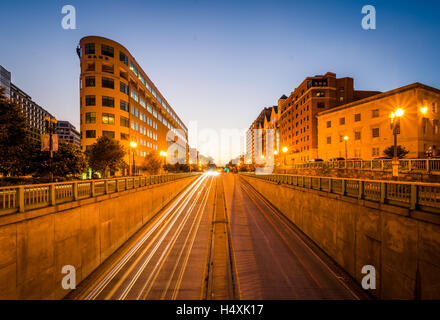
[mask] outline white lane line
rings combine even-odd
[[[178,197],[173,203],[165,212],[162,216],[151,228],[124,256],[112,269],[93,289],[84,299],[89,300],[93,299],[103,291],[107,285],[124,266],[127,262],[139,249],[143,245],[162,223],[172,212],[176,207],[181,202],[183,198],[185,198],[187,194],[191,192],[196,184],[200,184],[205,178],[202,176],[195,181],[185,190],[183,194]]]

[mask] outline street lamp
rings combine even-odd
[[[137,142],[133,141],[132,141],[130,142],[130,146],[132,149],[133,160],[132,175],[135,175],[136,171],[135,166],[135,149],[136,149],[138,145]]]
[[[283,147],[282,149],[283,155],[284,153],[284,157],[283,160],[285,169],[285,173],[287,173],[286,164],[286,154],[288,150],[288,149],[287,147]]]
[[[163,169],[165,173],[165,168],[166,162],[167,152],[163,151],[160,151],[159,155],[164,158],[163,165]]]
[[[391,124],[391,129],[393,130],[394,140],[394,147],[392,164],[393,170],[393,177],[398,177],[398,170],[399,162],[397,154],[397,134],[400,133],[400,119],[403,115],[404,114],[404,110],[400,108],[399,108],[390,114]]]
[[[424,106],[425,107],[421,107],[420,110],[423,115],[425,115],[427,112],[428,111],[428,107]]]
[[[56,132],[56,130],[57,120],[53,117],[46,115],[44,118],[47,133],[49,134],[49,152],[50,158],[49,162],[50,168],[50,182],[53,182],[53,167],[52,163],[54,148],[53,140],[53,136]]]
[[[192,162],[193,161],[189,160],[189,168],[191,174],[191,170]]]
[[[344,139],[343,137],[345,144],[345,160],[347,160],[348,156],[347,146],[347,142],[349,138],[348,136],[344,136]]]

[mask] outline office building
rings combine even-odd
[[[318,158],[318,127],[316,115],[320,112],[361,99],[381,93],[376,91],[362,91],[354,90],[353,78],[348,77],[340,78],[336,78],[336,74],[328,72],[324,75],[319,75],[312,77],[308,77],[290,94],[288,98],[282,100],[280,105],[281,109],[280,121],[278,121],[279,131],[279,141],[281,148],[287,147],[288,151],[285,157],[287,164],[300,163],[313,159]]]
[[[94,36],[89,36],[81,39],[77,51],[81,62],[80,88],[81,146],[84,151],[88,148],[101,136],[107,136],[120,141],[125,146],[126,152],[130,150],[130,142],[136,142],[135,157],[136,163],[141,164],[148,153],[153,152],[168,151],[168,157],[172,157],[184,163],[188,161],[188,130],[177,114],[127,49],[117,42],[105,38]],[[128,164],[130,151],[126,156],[126,161]]]
[[[11,77],[11,73],[4,68],[0,65],[0,87],[3,87],[5,90],[4,95],[8,100],[10,97],[10,93]]]
[[[318,127],[318,157],[325,160],[337,157],[372,159],[384,156],[383,151],[387,148],[394,145],[394,139],[390,115],[399,108],[403,110],[403,114],[400,119],[400,132],[397,136],[397,144],[406,148],[409,152],[406,158],[424,158],[427,154],[440,155],[440,135],[439,130],[440,114],[439,110],[440,104],[440,90],[419,83],[415,83],[410,85],[399,88],[321,112],[317,115]]]
[[[45,120],[44,120],[46,116],[53,117],[50,113],[40,106],[33,101],[31,97],[19,88],[12,83],[11,84],[11,101],[17,103],[22,109],[26,116],[28,127],[27,125],[27,130],[29,139],[35,142],[41,142],[41,134],[45,133],[46,129]]]
[[[58,136],[58,140],[60,141],[62,140],[75,145],[79,147],[81,146],[80,141],[80,134],[76,129],[70,122],[66,121],[58,121],[57,124],[56,132]]]

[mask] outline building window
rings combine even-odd
[[[92,95],[87,95],[85,98],[85,105],[88,106],[96,106],[96,96]]]
[[[339,119],[339,125],[345,125],[345,117],[343,117]]]
[[[325,92],[319,91],[320,92],[316,92],[316,97],[325,97]]]
[[[88,43],[90,44],[85,44],[85,53],[86,55],[91,54],[95,54],[95,44],[93,43]]]
[[[379,109],[376,109],[372,110],[372,118],[378,118],[379,116]]]
[[[323,102],[318,102],[317,105],[318,108],[325,108],[325,103]]]
[[[128,66],[128,57],[122,52],[120,52],[120,61],[124,63],[124,64]]]
[[[379,137],[380,132],[379,129],[380,128],[372,128],[372,136],[373,138],[378,137]]]
[[[125,133],[120,133],[121,140],[129,140],[129,135]]]
[[[439,120],[435,119],[434,121],[433,119],[433,134],[435,135],[439,134]]]
[[[127,127],[128,129],[129,125],[129,119],[125,117],[121,116],[120,119],[120,125],[124,127]]]
[[[114,114],[107,113],[103,113],[102,116],[102,123],[105,124],[114,124],[115,122]]]
[[[130,69],[137,77],[138,75],[138,71],[135,65],[130,61]]]
[[[88,87],[95,87],[95,77],[93,76],[88,76],[90,77],[86,77],[85,80],[85,86]]]
[[[86,130],[86,138],[96,138],[96,130]]]
[[[361,132],[360,131],[356,131],[355,134],[355,140],[361,140]]]
[[[331,128],[331,121],[327,121],[326,123],[326,127],[329,128]]]
[[[129,110],[129,106],[127,102],[123,100],[120,100],[120,109],[125,111],[128,112]]]
[[[103,136],[104,136],[114,139],[115,137],[115,132],[113,131],[104,131],[102,132]]]
[[[111,66],[109,65],[102,64],[102,72],[110,73],[113,74],[114,72],[114,67],[112,64]]]
[[[130,94],[131,98],[137,102],[139,102],[139,97],[137,93],[135,91],[131,90]]]
[[[88,63],[87,66],[86,71],[95,71],[95,64],[94,62],[92,63]]]
[[[359,113],[357,114],[355,114],[354,117],[354,121],[357,122],[361,121],[361,114]]]
[[[102,55],[108,56],[110,57],[114,57],[114,48],[110,46],[104,45],[104,43],[101,47],[101,51]]]
[[[372,156],[375,157],[379,156],[379,148],[375,147],[373,148],[372,149]]]
[[[109,78],[103,77],[102,80],[102,86],[103,88],[107,88],[114,89],[114,80]]]
[[[114,108],[114,99],[113,97],[103,96],[102,97],[102,106],[105,107],[109,107]]]
[[[339,98],[340,102],[343,102],[344,101],[344,97],[342,96],[340,97]]]
[[[87,124],[90,123],[96,123],[96,113],[94,112],[89,112],[91,113],[86,113],[85,116],[85,121]]]
[[[128,87],[125,83],[121,82],[120,83],[120,91],[128,95],[129,91],[128,92]]]
[[[329,137],[331,136],[327,137],[326,141],[327,139],[327,144],[331,144],[331,137]]]

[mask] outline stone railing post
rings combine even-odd
[[[95,197],[96,195],[95,182],[93,179],[91,182],[91,197]]]
[[[412,184],[410,190],[410,210],[414,210],[417,208],[418,196],[418,186],[414,184]]]
[[[18,211],[20,212],[24,212],[25,210],[25,190],[24,186],[19,186],[17,189],[17,195]]]
[[[364,197],[364,181],[359,181],[358,188],[359,193],[358,197],[359,199],[363,199]]]
[[[381,182],[380,185],[380,203],[385,203],[386,197],[386,184],[385,182]]]
[[[73,187],[72,185],[73,191],[72,189],[73,196],[73,200],[78,200],[78,182],[73,182]]]
[[[56,205],[56,201],[55,188],[55,183],[54,185],[53,183],[49,185],[49,205],[53,206]]]

